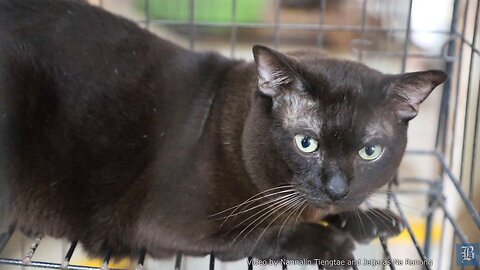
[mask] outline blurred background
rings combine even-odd
[[[405,259],[430,258],[434,264],[429,269],[456,269],[456,243],[480,241],[480,219],[478,212],[480,205],[480,178],[479,137],[479,83],[480,79],[479,0],[91,0],[92,4],[135,21],[141,26],[183,47],[198,51],[215,51],[230,57],[252,61],[251,47],[255,44],[262,44],[283,51],[302,49],[321,49],[336,57],[360,61],[385,73],[397,73],[430,69],[444,69],[450,76],[449,80],[435,91],[421,107],[419,115],[410,123],[408,150],[399,172],[399,185],[383,189],[361,207],[388,207],[405,219],[408,228],[396,238],[375,240],[369,244],[357,245],[356,258],[376,259],[389,258]],[[33,256],[34,261],[62,263],[70,244],[64,241],[44,238]],[[213,266],[209,258],[184,258],[176,264],[175,258],[167,260],[151,260],[148,255],[143,266],[147,269],[206,269]],[[15,232],[0,256],[22,260],[33,241]],[[88,259],[78,245],[69,264],[102,267],[103,259]],[[138,257],[109,262],[109,267],[135,269]],[[247,269],[245,259],[234,263],[214,262],[215,269]],[[422,266],[396,265],[393,269],[426,269]],[[282,269],[281,266],[258,266],[253,269]],[[305,266],[289,266],[288,269],[318,269]],[[360,266],[359,269],[384,269],[384,267]],[[0,269],[18,269],[13,266],[0,265]]]

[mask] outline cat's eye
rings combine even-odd
[[[360,157],[364,160],[370,161],[375,160],[379,158],[383,152],[383,147],[379,145],[368,145],[361,149],[360,149],[358,153]]]
[[[318,142],[314,139],[306,135],[298,134],[295,137],[295,141],[296,145],[299,149],[301,151],[305,153],[311,153],[317,150],[318,146]]]

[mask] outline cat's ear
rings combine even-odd
[[[393,76],[389,79],[389,83],[387,87],[387,98],[393,103],[393,107],[400,118],[407,121],[412,119],[417,115],[420,104],[425,100],[435,87],[444,82],[448,78],[445,72],[438,70],[429,70],[427,71],[407,73]]]
[[[295,64],[295,60],[272,49],[259,45],[255,45],[252,49],[258,72],[258,89],[265,95],[273,97],[281,93],[281,90],[288,87],[292,87],[300,90],[304,88],[302,81],[294,68]]]

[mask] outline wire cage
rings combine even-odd
[[[346,58],[363,62],[384,72],[399,73],[428,67],[445,70],[450,78],[427,101],[417,120],[412,121],[409,133],[410,142],[399,172],[399,184],[389,186],[386,192],[379,192],[380,199],[365,206],[379,205],[390,208],[400,216],[406,226],[402,241],[380,238],[368,246],[359,246],[360,252],[355,254],[358,259],[367,256],[380,262],[388,261],[397,263],[359,265],[358,269],[456,269],[460,254],[458,249],[465,243],[478,243],[480,239],[480,146],[477,142],[480,138],[480,55],[479,18],[480,0],[450,0],[440,1],[418,0],[328,0],[298,1],[278,0],[256,1],[263,5],[264,11],[257,14],[257,19],[248,19],[243,15],[246,0],[185,0],[179,1],[159,0],[117,1],[98,0],[91,2],[117,13],[125,14],[121,9],[115,10],[113,6],[132,1],[137,12],[127,15],[140,25],[167,38],[172,37],[182,45],[194,50],[214,49],[232,57],[245,57],[254,43],[262,43],[280,50],[310,47],[320,47]],[[22,247],[23,258],[5,257],[5,252],[0,254],[0,268],[15,267],[34,267],[56,269],[115,269],[110,263],[112,252],[107,252],[99,267],[70,263],[70,259],[78,249],[76,241],[65,245],[63,258],[56,261],[37,260],[34,255],[42,239],[38,238],[26,249]],[[203,268],[196,266],[190,269],[268,269],[243,262],[231,267],[215,260],[215,254],[203,259]],[[422,27],[429,23],[415,22],[419,16],[431,21],[436,19],[434,13],[442,13],[447,19],[441,28]],[[176,270],[185,269],[188,260],[179,253],[170,264]],[[138,269],[143,269],[146,256],[144,251],[132,265]],[[299,266],[279,265],[276,269],[318,269],[313,266]],[[0,251],[9,245],[12,233],[0,238]],[[411,265],[405,262],[406,257],[422,259],[423,264]],[[158,14],[159,7],[172,10],[174,15]],[[425,40],[435,40],[436,48],[422,46]],[[209,9],[213,10],[210,17],[199,14]],[[214,12],[223,14],[219,19],[210,19]],[[302,3],[307,13],[297,13]],[[479,269],[478,265],[470,269]]]

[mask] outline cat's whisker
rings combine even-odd
[[[416,207],[405,203],[400,201],[398,203],[402,206],[418,212],[423,212],[421,208]],[[376,203],[385,203],[392,200],[389,198],[386,199],[386,200],[383,198],[378,198],[370,197],[369,199],[373,200],[377,200],[373,202]]]
[[[297,200],[291,203],[291,205],[285,210],[281,213],[276,216],[273,220],[269,222],[266,228],[262,231],[253,245],[253,247],[251,251],[250,250],[250,255],[251,255],[257,246],[258,243],[269,227],[280,217],[292,209],[296,209],[294,208],[299,204],[301,204],[303,199],[301,198],[297,198]],[[289,215],[285,220],[280,228],[279,234],[277,236],[277,242],[280,238],[280,233],[283,227],[283,226],[288,219]],[[254,227],[252,230],[255,229]],[[258,223],[261,224],[261,222]]]
[[[263,222],[278,211],[290,205],[290,203],[291,203],[297,200],[298,199],[294,197],[289,199],[280,205],[279,205],[273,209],[271,209],[273,210],[262,215],[255,220],[250,223],[244,230],[244,231],[253,225],[242,238],[243,239],[244,239],[257,227]],[[239,233],[242,234],[242,233],[243,232]]]
[[[388,220],[390,218],[395,218],[394,214],[389,212],[378,210],[380,209],[371,208],[373,209],[369,209],[373,211],[372,212],[378,213],[381,217]]]
[[[304,204],[304,205],[300,210],[298,214],[296,219],[295,220],[294,227],[296,227],[299,219],[304,210],[308,207],[309,204],[305,199]]]
[[[378,218],[389,231],[391,233],[393,232],[391,228],[388,225],[388,221],[387,214],[382,212],[377,209],[372,209],[371,213]]]
[[[372,214],[378,218],[387,228],[388,226],[388,220],[393,218],[394,219],[396,218],[395,214],[392,213],[387,211],[381,211],[380,209],[371,207],[367,209],[370,210]],[[368,199],[372,199],[370,196]],[[391,230],[390,228],[390,232],[392,232]]]
[[[252,215],[249,216],[237,224],[228,231],[229,232],[230,232],[242,226],[242,224],[246,223],[248,221],[256,218],[260,216],[261,215],[266,214],[273,210],[275,210],[276,207],[281,205],[283,204],[290,199],[293,199],[291,198],[286,198],[284,199],[276,202],[272,204],[267,206],[259,211],[258,211]],[[255,221],[256,220],[252,221],[255,222]]]
[[[377,209],[372,208],[370,212],[371,213],[376,217],[378,218],[378,219],[384,226],[389,232],[389,233],[393,233],[392,229],[388,224],[388,219],[386,216],[386,211],[385,213],[380,211]],[[376,223],[367,213],[363,212],[362,212],[373,224],[377,224]]]
[[[230,231],[239,227],[247,221],[261,214],[266,212],[268,210],[283,203],[291,198],[291,196],[287,198],[284,198],[281,200],[273,203],[269,205],[252,215],[242,221],[232,228]]]
[[[274,208],[258,217],[247,225],[235,238],[232,242],[232,244],[248,229],[253,225],[259,220],[262,219],[258,224],[253,227],[253,229],[256,227],[267,218],[273,214],[277,211],[283,208],[288,205],[295,200],[299,198],[294,197],[292,198],[290,198],[278,205]],[[246,234],[244,238],[243,236],[243,240],[246,236]],[[249,234],[251,231],[250,229]]]
[[[354,209],[356,210],[354,211],[361,227],[362,229],[363,234],[364,238],[366,236],[366,232],[364,224],[361,217],[360,216],[359,212],[358,214],[359,210],[358,209]]]
[[[363,211],[359,210],[358,212],[361,214],[362,214],[368,218],[374,225],[376,223],[371,219],[373,218],[369,217],[367,213]]]
[[[302,198],[299,202],[294,205],[293,209],[290,213],[285,219],[280,228],[277,237],[277,241],[279,240],[281,233],[282,230],[284,226],[291,216],[299,210],[305,202],[305,199]]]
[[[376,217],[379,219],[379,220],[391,234],[393,232],[390,227],[389,227],[385,217],[382,212],[376,212],[380,210],[373,208],[372,208],[370,212],[371,213]],[[366,213],[362,211],[359,211],[365,216],[374,224],[376,224],[376,222]]]
[[[388,225],[386,221],[385,221],[383,216],[380,216],[375,213],[375,210],[377,209],[372,208],[370,213],[371,213],[375,216],[381,221],[383,225],[388,228]],[[376,224],[376,222],[366,213],[362,211],[359,212],[361,213],[365,216],[374,224]]]
[[[265,194],[266,193],[267,193],[281,189],[285,189],[287,188],[292,189],[292,186],[290,185],[280,185],[282,186],[278,186],[265,190],[264,190],[250,197],[244,201],[236,205],[232,206],[228,208],[213,214],[209,215],[209,217],[218,215],[222,213],[226,212],[233,209],[237,207],[245,204],[255,199],[259,196],[261,196],[261,197],[270,195],[275,193]]]
[[[290,191],[291,193],[287,195],[281,196],[283,197],[276,198],[274,199],[260,204],[243,210],[239,212],[232,212],[227,218],[227,219],[233,216],[236,216],[250,211],[272,202],[278,201],[280,199],[296,195],[295,192],[296,191]],[[278,195],[277,193],[276,195]]]
[[[247,212],[255,208],[257,208],[270,203],[277,201],[282,198],[288,197],[294,195],[296,191],[294,190],[289,190],[291,191],[287,191],[292,194],[289,194],[285,195],[279,198],[275,198],[266,202],[265,202],[260,205],[254,206],[241,211],[243,212]],[[237,212],[235,212],[245,207],[246,207],[250,205],[250,203],[243,206],[244,207],[239,207],[233,211],[227,216],[219,217],[212,220],[220,220],[225,219],[220,226],[223,226],[224,224],[230,217],[235,216],[241,214]],[[287,192],[279,192],[270,195],[279,195]],[[269,196],[262,197],[261,199],[265,199],[272,196],[269,195]]]
[[[254,195],[243,202],[237,205],[235,205],[231,207],[221,211],[214,214],[209,215],[209,217],[213,217],[226,212],[233,209],[243,205],[249,202],[254,199],[258,196],[272,191],[284,188],[290,188],[290,189],[295,186],[292,185],[290,184],[286,185],[283,185],[274,187],[260,192]],[[275,194],[274,192],[273,194],[269,194],[271,195]]]

